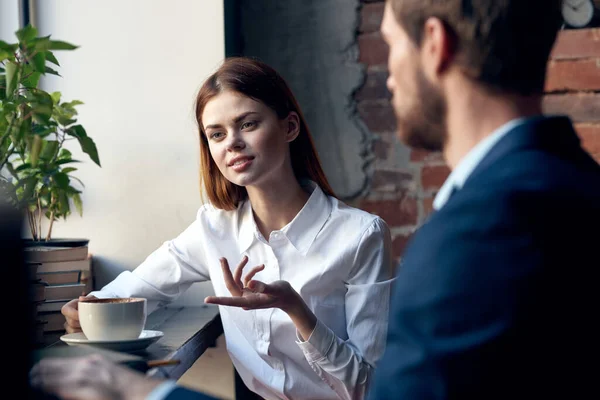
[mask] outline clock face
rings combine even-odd
[[[563,2],[562,11],[563,17],[566,23],[572,27],[577,28],[581,28],[587,26],[591,21],[594,15],[594,6],[591,0],[564,0]]]

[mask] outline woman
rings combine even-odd
[[[293,95],[285,82],[273,69],[261,62],[245,58],[229,58],[204,84],[197,95],[196,116],[200,132],[201,166],[201,183],[209,202],[200,208],[195,222],[174,240],[166,242],[133,271],[125,271],[100,291],[90,294],[99,297],[140,296],[158,303],[174,300],[194,282],[211,280],[217,297],[206,297],[206,303],[219,304],[229,356],[248,388],[265,398],[362,398],[375,363],[384,350],[391,278],[390,232],[381,218],[350,207],[336,199],[324,175],[305,120]],[[79,329],[75,299],[63,308],[70,333]]]

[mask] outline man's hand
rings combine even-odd
[[[148,378],[144,375],[138,372],[116,364],[99,355],[92,355],[83,357],[45,358],[34,365],[30,372],[30,382],[32,386],[46,393],[50,393],[65,399],[76,400],[97,400],[128,399],[143,400],[162,381]]]

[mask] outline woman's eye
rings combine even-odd
[[[218,139],[222,137],[223,133],[221,132],[214,132],[210,134],[210,138],[213,139]]]
[[[256,124],[256,122],[254,121],[248,121],[243,124],[241,128],[244,129],[251,128],[255,126]]]

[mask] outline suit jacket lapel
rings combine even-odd
[[[515,128],[499,141],[483,159],[470,176],[465,183],[466,184],[480,173],[491,167],[497,161],[507,155],[516,151],[531,148],[543,149],[552,153],[561,154],[574,154],[581,150],[580,141],[574,130],[571,122],[568,117],[559,116],[557,117],[540,117]]]

